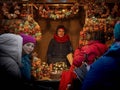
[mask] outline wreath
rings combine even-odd
[[[13,19],[17,18],[20,14],[20,6],[16,3],[18,2],[13,2],[12,5],[10,5],[7,3],[3,3],[2,9],[3,13],[3,15],[9,19]]]

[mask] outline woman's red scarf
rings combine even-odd
[[[59,35],[54,34],[54,39],[58,42],[63,43],[68,41],[69,40],[69,36],[67,34],[62,37],[57,36]]]

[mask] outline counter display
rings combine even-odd
[[[46,62],[40,62],[42,61],[38,58],[34,58],[32,61],[32,72],[31,72],[33,77],[37,80],[40,81],[42,80],[43,82],[43,80],[56,81],[56,80],[59,81],[61,77],[62,72],[63,70],[67,70],[68,69],[66,64],[63,62],[57,62],[53,64],[48,65]]]

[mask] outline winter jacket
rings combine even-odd
[[[115,42],[106,53],[102,56],[96,61],[92,64],[88,73],[87,74],[85,79],[83,83],[82,90],[120,90],[119,82],[120,80],[120,42]]]
[[[106,52],[108,48],[107,47],[105,44],[101,43],[98,41],[90,41],[88,44],[82,47],[75,50],[74,54],[73,65],[75,65],[77,67],[81,66],[82,62],[86,60],[87,58],[87,64],[89,64],[89,65],[93,63],[95,60],[95,58],[99,57]],[[87,57],[84,56],[87,55]]]
[[[22,79],[21,78],[21,71],[20,73],[21,62],[22,46],[22,38],[18,35],[7,33],[9,34],[1,34],[0,37],[0,82],[2,83],[1,86],[4,86],[4,83],[7,87],[8,84],[12,87],[17,82],[14,81]],[[14,84],[13,84],[12,82],[14,82]]]
[[[72,51],[73,53],[73,47],[72,49],[71,43],[72,42],[68,41],[62,43],[58,42],[54,39],[53,38],[50,42],[49,46],[48,47],[47,56],[47,60],[48,64],[62,61],[66,63],[68,65],[69,65],[68,62],[67,57],[66,59],[67,54],[71,53]]]
[[[106,45],[101,43],[98,41],[91,41],[87,44],[89,45],[84,46],[80,49],[81,48],[76,49],[74,53],[74,58],[73,65],[71,65],[70,69],[67,71],[63,71],[62,76],[61,74],[61,79],[59,87],[59,90],[66,90],[68,84],[72,84],[72,83],[77,77],[75,73],[74,72],[75,65],[76,67],[80,67],[80,66],[85,59],[85,55],[83,54],[88,54],[88,62],[87,62],[89,65],[94,62],[95,57],[98,56],[102,55],[107,50],[107,46]],[[73,90],[77,88],[73,87],[75,88],[71,90]]]
[[[30,80],[31,78],[31,68],[30,55],[26,54],[22,56],[22,65],[21,69],[22,77],[24,80]]]

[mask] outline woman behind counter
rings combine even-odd
[[[49,64],[59,62],[65,62],[65,64],[69,67],[71,63],[72,62],[67,59],[67,55],[73,52],[73,50],[69,37],[66,33],[66,29],[63,25],[59,25],[56,30],[56,34],[55,32],[53,39],[51,39],[51,40],[48,47],[47,56],[47,63]]]

